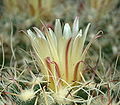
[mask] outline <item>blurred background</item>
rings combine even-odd
[[[116,60],[120,55],[120,0],[0,0],[0,66],[5,65],[5,66],[9,66],[16,61],[17,61],[18,65],[19,66],[23,64],[25,59],[29,59],[30,57],[27,53],[31,50],[31,45],[29,40],[25,34],[26,30],[35,26],[42,30],[43,28],[43,24],[42,26],[41,21],[47,26],[45,27],[49,27],[53,28],[54,26],[54,22],[56,18],[60,18],[63,25],[66,22],[72,24],[75,17],[79,15],[80,23],[80,28],[85,29],[88,23],[91,23],[91,28],[90,28],[86,43],[95,35],[100,31],[103,31],[102,37],[94,42],[89,52],[89,54],[93,60],[95,62],[100,55],[101,50],[101,54],[104,64],[107,67],[111,66],[115,64]],[[120,70],[120,61],[118,58],[117,65],[117,70]]]

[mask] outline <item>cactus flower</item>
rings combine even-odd
[[[88,44],[85,49],[84,45],[86,38],[86,37],[90,24],[88,24],[84,32],[82,32],[82,29],[79,29],[79,19],[80,18],[76,17],[73,24],[72,29],[68,23],[65,23],[64,27],[62,28],[61,24],[59,19],[56,19],[55,26],[54,30],[53,30],[50,28],[46,29],[44,33],[37,28],[33,26],[34,32],[29,29],[27,32],[30,38],[33,48],[35,52],[37,61],[42,73],[46,76],[46,78],[49,83],[49,88],[54,91],[58,93],[60,93],[58,91],[68,86],[69,88],[69,86],[78,85],[74,83],[76,82],[75,81],[80,82],[83,78],[82,71],[83,73],[84,66],[82,62],[85,60],[86,54],[89,47],[91,43]]]

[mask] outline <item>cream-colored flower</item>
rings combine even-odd
[[[28,89],[21,91],[21,93],[19,94],[19,98],[24,101],[27,101],[33,98],[34,98],[35,94],[34,90],[32,89]]]
[[[84,62],[87,51],[91,43],[91,41],[84,49],[84,45],[86,38],[86,36],[90,25],[89,23],[85,30],[83,34],[82,29],[79,29],[79,19],[77,16],[74,21],[72,29],[71,28],[69,24],[67,23],[64,25],[63,30],[59,19],[56,19],[54,31],[50,28],[45,30],[44,35],[38,28],[34,27],[33,28],[35,32],[35,33],[30,30],[27,30],[27,32],[30,37],[31,42],[36,55],[36,58],[41,69],[41,72],[45,75],[49,77],[47,78],[50,83],[49,88],[57,93],[59,93],[59,90],[63,89],[65,87],[70,87],[78,84],[74,84],[74,81],[81,81],[83,78],[82,71],[83,73],[83,62]]]

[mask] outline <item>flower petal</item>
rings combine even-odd
[[[62,31],[61,24],[59,19],[56,19],[55,26],[55,32],[56,36],[60,37],[61,35],[62,37]]]
[[[27,29],[27,32],[30,37],[31,38],[33,38],[31,39],[35,38],[35,34],[29,29],[28,31]]]
[[[79,28],[79,17],[76,17],[73,24],[73,31],[72,29],[73,33],[73,36],[76,36],[78,34]]]
[[[71,35],[71,29],[68,23],[66,23],[64,27],[63,34],[66,39],[68,39]]]
[[[39,37],[45,39],[44,35],[43,34],[38,28],[34,27],[33,28]]]

